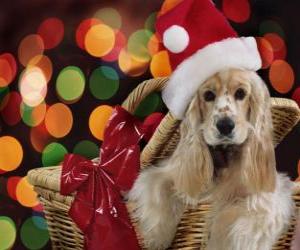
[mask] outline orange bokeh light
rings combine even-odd
[[[37,197],[37,193],[34,190],[32,185],[28,183],[27,177],[23,177],[19,182],[16,188],[16,195],[18,202],[22,205],[26,207],[33,207],[37,205],[38,203]]]
[[[269,33],[265,35],[264,36],[264,37],[271,45],[273,49],[274,56],[274,60],[278,60],[279,59],[283,60],[286,58],[287,50],[286,45],[284,41],[278,34],[274,33]]]
[[[48,132],[44,123],[43,121],[41,124],[37,126],[32,128],[30,132],[30,140],[33,147],[36,151],[41,153],[47,145],[56,140],[56,139],[51,136]]]
[[[52,137],[60,138],[65,136],[69,133],[72,128],[73,124],[73,116],[71,111],[68,106],[62,103],[57,103],[53,105],[48,108],[45,118],[45,124],[48,131],[50,135],[54,136]]]
[[[145,73],[148,68],[149,64],[149,62],[141,61],[137,59],[126,51],[125,49],[122,49],[120,53],[118,62],[119,64],[120,69],[126,74],[130,76],[135,77],[139,76]]]
[[[286,61],[282,60],[277,60],[272,63],[269,73],[269,78],[272,85],[274,89],[278,92],[282,94],[284,94],[290,91],[293,86],[295,77],[294,76],[294,72],[292,68]]]
[[[35,56],[43,54],[44,50],[44,44],[42,39],[39,35],[35,34],[31,34],[31,35],[26,36],[21,42],[18,49],[18,54],[19,60],[22,65],[26,67],[29,61]]]
[[[262,61],[262,68],[265,69],[269,67],[273,61],[274,59],[273,49],[271,44],[270,43],[267,39],[260,37],[258,37],[256,38],[258,49],[259,50]]]
[[[94,18],[90,18],[82,21],[79,25],[76,31],[76,36],[75,34],[76,42],[77,44],[80,48],[85,50],[85,45],[84,43],[86,34],[92,26],[103,23],[98,19]]]
[[[23,159],[23,150],[22,146],[19,141],[15,138],[10,136],[3,136],[1,137],[0,138],[0,149],[1,147],[0,154],[0,169],[6,171],[12,171],[19,167]]]
[[[33,109],[29,111],[25,109],[27,108],[23,102],[20,106],[20,112],[24,122],[28,125],[32,127],[34,127],[38,125],[44,120],[46,112],[47,107],[46,103],[43,102],[37,106],[32,108]]]
[[[113,29],[108,26],[104,24],[98,24],[91,27],[86,34],[84,42],[86,50],[89,54],[95,57],[101,57],[106,55],[113,49],[115,42],[115,33]]]
[[[119,55],[121,51],[125,46],[127,42],[127,39],[124,34],[120,31],[116,31],[116,39],[115,44],[112,50],[106,55],[102,57],[102,60],[111,62],[114,61],[118,60]]]
[[[158,16],[164,15],[166,13],[172,9],[181,2],[184,0],[165,0],[163,4],[162,5],[160,12],[159,11]]]
[[[153,56],[158,53],[161,46],[160,40],[159,39],[157,35],[158,34],[153,34],[148,43],[148,50],[150,55]]]
[[[94,137],[95,137],[100,140],[103,140],[104,132],[105,129],[108,121],[113,111],[113,109],[111,106],[105,105],[101,105],[94,109],[89,118],[89,126],[90,130]]]
[[[171,66],[170,64],[168,52],[165,50],[163,50],[154,55],[151,62],[150,66],[150,70],[152,75],[154,78],[163,77],[169,76],[172,72]]]
[[[52,63],[50,59],[47,56],[43,55],[38,55],[34,57],[29,61],[29,62],[27,66],[29,69],[34,67],[39,68],[42,72],[45,78],[47,83],[49,82],[52,76],[53,70]]]

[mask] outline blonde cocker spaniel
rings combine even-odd
[[[138,220],[138,227],[146,247],[152,250],[165,249],[170,246],[175,235],[177,227],[183,213],[187,206],[196,205],[202,201],[208,200],[213,202],[213,211],[210,229],[210,235],[207,250],[269,250],[289,223],[293,210],[293,202],[291,197],[292,183],[289,178],[276,172],[274,149],[272,138],[272,123],[270,105],[270,95],[263,81],[255,72],[235,69],[229,69],[216,74],[201,85],[190,104],[180,127],[180,140],[173,154],[155,166],[151,166],[141,172],[129,194],[129,199],[135,202],[137,208],[133,216]]]

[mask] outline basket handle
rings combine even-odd
[[[132,114],[133,114],[141,102],[145,98],[151,93],[156,91],[160,92],[165,86],[168,80],[168,78],[158,78],[154,79],[146,80],[137,86],[126,99],[123,103],[122,107]]]
[[[162,149],[165,143],[169,141],[176,127],[178,126],[179,122],[174,118],[170,112],[168,112],[159,125],[156,131],[141,153],[141,158],[140,156],[141,164],[141,168],[148,166],[153,163],[154,160],[159,153]],[[160,92],[166,85],[168,78],[157,78],[144,81],[135,88],[123,103],[122,107],[132,114],[133,114],[141,102],[145,98],[150,94],[155,91]]]

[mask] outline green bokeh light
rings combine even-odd
[[[23,223],[23,224],[20,231],[21,240],[25,247],[32,250],[39,249],[43,248],[47,243],[49,240],[49,235],[47,230],[37,226],[34,220],[43,220],[43,218],[34,218],[39,216],[34,216],[29,218]]]
[[[151,55],[149,54],[148,45],[149,41],[153,34],[151,31],[147,30],[143,29],[145,30],[139,30],[135,32],[129,37],[128,42],[128,52],[134,56],[137,60],[144,61],[148,61],[151,59]]]
[[[43,166],[55,166],[59,164],[63,159],[65,154],[68,153],[68,152],[64,146],[58,143],[54,142],[55,143],[50,143],[50,144],[46,146],[42,153],[42,160]]]
[[[74,148],[73,153],[78,154],[85,157],[89,159],[92,159],[98,157],[99,153],[99,148],[96,144],[92,142],[87,140],[84,140],[77,143]]]
[[[276,21],[271,20],[267,20],[263,22],[262,22],[259,27],[259,35],[262,36],[263,36],[268,33],[276,33],[282,37],[284,40],[285,36],[285,33],[283,29]]]
[[[14,221],[12,220],[8,217],[4,216],[0,216],[0,249],[3,250],[10,249],[13,245],[16,239],[16,227]]]
[[[146,29],[154,33],[155,31],[155,25],[157,16],[157,12],[152,12],[154,13],[151,13],[149,17],[146,20],[145,25],[145,29]]]
[[[108,8],[103,8],[99,10],[95,13],[94,17],[100,20],[107,25],[117,30],[121,28],[122,24],[122,20],[121,16],[117,10],[113,8],[107,7]]]
[[[118,91],[119,87],[119,77],[117,73],[113,68],[106,66],[101,66],[93,71],[90,77],[89,84],[92,95],[96,98],[102,100],[107,100],[111,98]]]
[[[56,90],[59,97],[65,101],[70,103],[75,102],[81,97],[84,91],[85,85],[85,78],[83,73],[80,68],[73,66],[69,66],[65,68],[59,73],[56,83]]]
[[[135,113],[135,115],[141,118],[143,118],[147,116],[156,111],[162,107],[162,101],[160,95],[157,93],[152,93],[146,97],[140,104],[136,110]]]
[[[0,87],[0,109],[2,104],[2,103],[5,97],[9,92],[9,88],[7,87]]]
[[[35,108],[37,108],[38,107],[33,107],[29,106],[22,102],[20,106],[20,111],[22,118],[23,122],[27,125],[31,127],[34,127],[40,124],[44,119],[46,111],[46,107],[45,104],[43,103],[41,104],[44,104],[44,106],[40,106],[43,110],[43,115],[38,117],[34,117],[33,113]]]

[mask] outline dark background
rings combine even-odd
[[[127,38],[138,29],[143,29],[145,21],[151,13],[158,11],[163,1],[157,0],[112,0],[108,1],[102,0],[95,1],[91,0],[9,0],[0,0],[0,55],[7,52],[13,54],[17,62],[17,76],[9,86],[9,91],[18,91],[18,81],[20,74],[24,68],[18,61],[18,47],[21,41],[26,35],[35,33],[40,23],[48,17],[57,17],[63,21],[65,29],[64,38],[58,46],[45,52],[52,62],[53,66],[53,73],[50,81],[47,95],[45,100],[48,106],[61,101],[57,96],[55,89],[56,78],[62,69],[71,65],[78,66],[83,72],[86,78],[86,87],[83,95],[78,102],[68,105],[72,111],[74,120],[71,132],[63,138],[51,140],[61,143],[70,153],[79,141],[88,140],[98,146],[102,143],[91,134],[88,124],[88,120],[92,110],[100,105],[106,104],[111,105],[120,104],[137,84],[144,80],[152,77],[150,70],[138,77],[132,77],[122,74],[117,62],[104,62],[92,56],[77,46],[74,37],[77,28],[81,21],[92,16],[99,9],[105,7],[112,7],[118,10],[122,17],[122,25],[121,29]],[[274,20],[284,31],[284,40],[287,47],[287,56],[285,60],[292,66],[295,76],[295,81],[290,91],[285,94],[278,93],[271,85],[268,76],[269,69],[264,69],[259,72],[266,82],[268,86],[272,96],[291,98],[295,90],[299,87],[300,59],[300,32],[299,28],[300,18],[300,2],[296,0],[250,0],[251,10],[251,16],[246,22],[240,23],[231,22],[240,35],[247,36],[261,36],[259,28],[261,23],[267,20]],[[18,201],[11,198],[7,190],[7,180],[13,176],[24,177],[29,169],[43,166],[41,153],[34,150],[29,138],[31,128],[21,121],[15,125],[11,126],[4,121],[3,116],[0,116],[0,137],[7,135],[17,138],[21,144],[24,152],[24,157],[22,163],[16,170],[0,174],[0,216],[5,216],[12,219],[16,227],[17,239],[12,249],[38,249],[34,246],[39,246],[45,249],[50,249],[50,244],[44,234],[45,239],[42,243],[25,247],[26,237],[33,242],[38,235],[22,235],[22,229],[26,220],[32,216],[43,216],[42,212],[21,205]],[[100,100],[93,97],[90,93],[88,87],[88,78],[93,70],[102,65],[107,65],[115,69],[120,74],[120,86],[118,92],[108,100]],[[300,126],[299,123],[276,149],[277,167],[280,171],[287,172],[294,179],[298,178],[297,167],[300,156]],[[33,232],[39,232],[45,230],[39,226],[33,225]],[[217,6],[221,9],[221,0],[216,1]],[[142,116],[149,115],[146,111]]]

